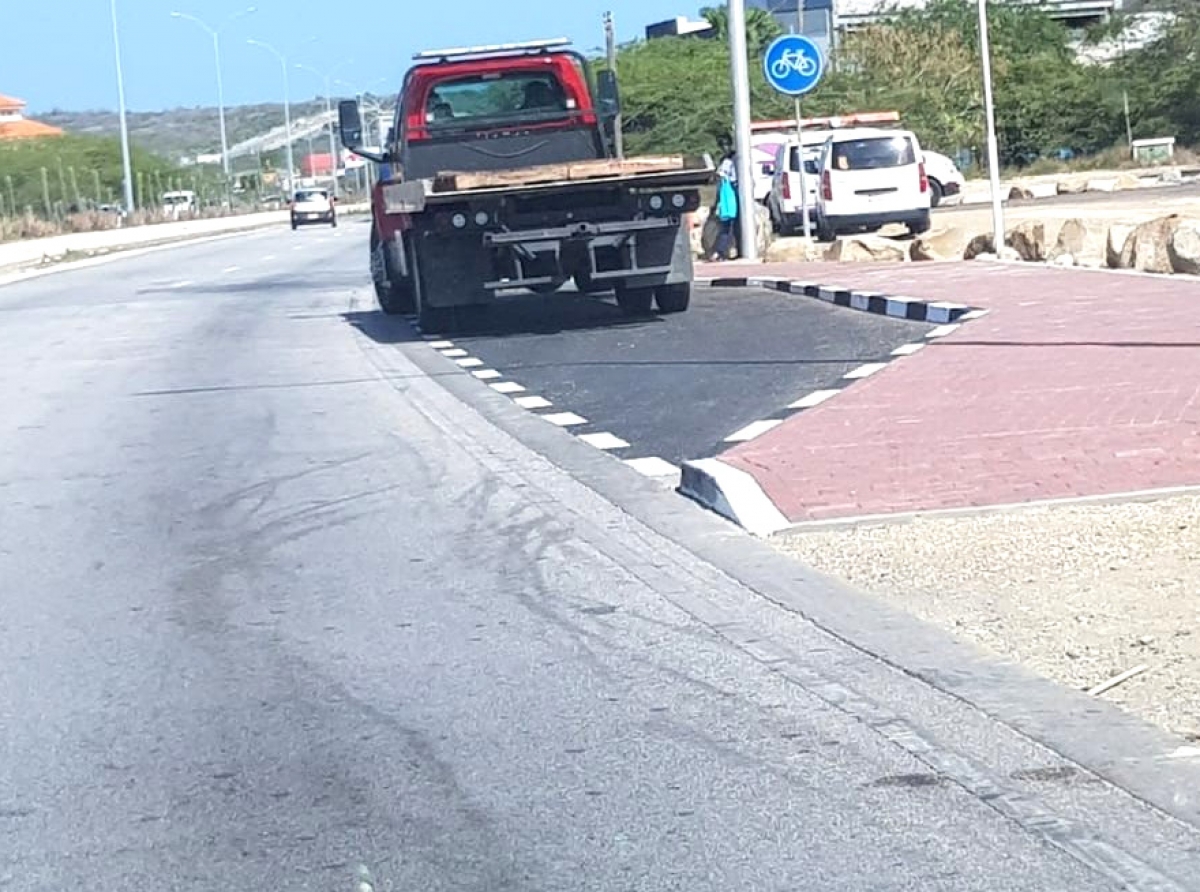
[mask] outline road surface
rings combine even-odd
[[[702,555],[720,547],[764,562],[757,544],[447,365],[401,321],[375,315],[363,293],[364,231],[359,223],[333,231],[268,232],[62,272],[0,289],[0,377],[5,382],[0,474],[0,890],[350,890],[362,870],[379,890],[952,890],[1196,889],[1200,857],[1187,786],[1158,808],[944,690],[973,673],[998,691],[1003,675],[930,645],[920,665],[900,667],[821,625],[857,611],[863,632],[897,644],[936,639],[797,565],[780,585],[813,606],[803,616]],[[1017,697],[1032,711],[1038,683],[1030,680]],[[662,534],[671,523],[689,525],[691,541]],[[1154,753],[1158,775],[1171,780],[1171,766]]]

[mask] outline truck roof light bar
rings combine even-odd
[[[484,56],[532,54],[570,46],[573,42],[567,38],[554,38],[556,39],[537,40],[514,43],[452,48],[425,51],[414,54],[413,59],[417,61],[440,60]]]

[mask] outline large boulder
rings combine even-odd
[[[1109,226],[1106,238],[1105,259],[1106,266],[1113,269],[1120,268],[1122,255],[1126,245],[1136,228],[1136,224],[1114,223]]]
[[[1200,276],[1200,220],[1189,219],[1181,222],[1173,233],[1167,247],[1173,272]]]
[[[1126,240],[1118,259],[1118,268],[1136,270],[1155,273],[1171,273],[1173,269],[1168,247],[1176,230],[1182,222],[1182,218],[1175,214],[1138,224]]]
[[[802,237],[788,237],[775,239],[762,256],[765,261],[771,263],[810,262],[822,261],[826,259],[830,246]]]
[[[1006,233],[1005,243],[1014,249],[1022,260],[1029,262],[1041,262],[1045,260],[1047,255],[1046,242],[1046,228],[1044,223],[1039,221],[1025,221],[1016,225]]]
[[[1054,246],[1048,253],[1048,260],[1061,264],[1061,258],[1067,256],[1071,258],[1070,265],[1100,267],[1105,264],[1107,230],[1103,226],[1077,218],[1073,218],[1065,221],[1061,227]]]
[[[914,238],[909,244],[909,258],[914,261],[939,261],[964,259],[971,237],[966,231],[955,227],[935,229]]]
[[[828,260],[840,262],[891,262],[908,260],[908,249],[905,243],[875,235],[866,234],[841,237],[835,241],[828,254]]]
[[[704,252],[704,243],[708,221],[712,211],[706,207],[701,207],[690,216],[690,229],[689,234],[693,255],[701,258],[709,256]]]
[[[964,249],[963,255],[963,259],[972,260],[980,257],[981,255],[990,254],[994,256],[995,252],[993,235],[990,233],[974,235],[967,243]]]
[[[1087,191],[1087,181],[1084,179],[1075,178],[1058,181],[1056,184],[1056,190],[1057,194],[1062,194],[1073,195],[1083,193]]]

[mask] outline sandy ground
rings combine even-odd
[[[916,615],[990,651],[1073,687],[1089,689],[1128,669],[1146,665],[1147,671],[1100,696],[1188,740],[1200,740],[1200,494],[1150,501],[1029,508],[965,516],[941,516],[873,526],[785,533],[773,540],[779,548],[818,569],[894,601]]]

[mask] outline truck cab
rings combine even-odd
[[[372,194],[371,272],[383,311],[417,314],[422,326],[446,322],[460,310],[488,305],[498,291],[520,288],[551,294],[571,279],[582,292],[615,291],[619,307],[629,313],[686,310],[692,277],[692,262],[684,217],[700,205],[699,188],[713,178],[712,160],[677,157],[614,159],[612,126],[619,109],[618,85],[609,71],[594,76],[586,60],[563,40],[418,52],[400,90],[389,142],[379,154],[363,149],[361,117],[353,100],[338,104],[342,141],[350,150],[379,163],[381,176]]]

